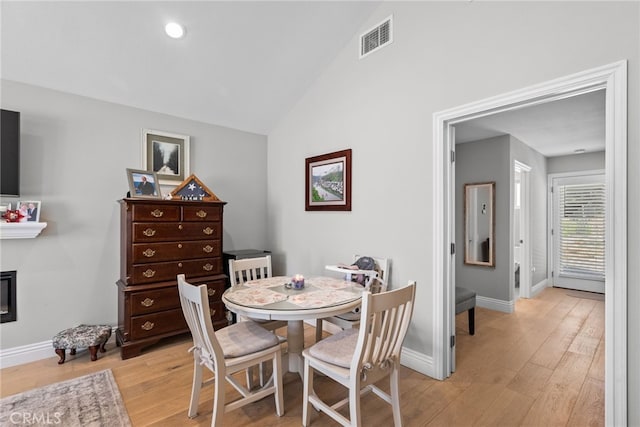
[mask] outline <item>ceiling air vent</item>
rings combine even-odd
[[[393,42],[392,31],[392,16],[390,16],[373,28],[369,30],[360,36],[360,59],[375,51]]]

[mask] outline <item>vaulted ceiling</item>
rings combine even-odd
[[[1,1],[1,72],[2,78],[177,116],[266,135],[274,125],[298,100],[360,28],[379,2],[357,1],[320,2],[166,1],[49,1],[35,2]],[[163,28],[170,20],[186,26],[186,36],[178,40],[168,38]]]
[[[1,1],[0,6],[1,78],[260,134],[268,134],[282,116],[289,111],[344,47],[360,32],[368,18],[381,2],[357,1],[174,1]],[[568,154],[579,148],[594,151],[604,150],[604,94],[600,92],[466,122],[456,126],[457,141],[464,142],[510,133],[548,156]],[[176,21],[186,26],[186,36],[178,40],[169,38],[163,31],[168,21]]]

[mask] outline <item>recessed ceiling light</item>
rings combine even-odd
[[[178,39],[183,37],[185,32],[184,27],[177,23],[173,22],[169,23],[165,26],[165,31],[168,36],[172,38]]]

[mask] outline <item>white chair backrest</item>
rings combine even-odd
[[[182,310],[193,338],[194,346],[201,359],[201,363],[205,365],[214,372],[221,372],[220,368],[224,367],[224,353],[219,343],[216,338],[211,318],[207,288],[205,284],[198,286],[192,285],[186,282],[184,274],[177,276],[179,294]]]
[[[388,286],[388,282],[389,264],[390,262],[388,258],[384,258],[373,256],[371,256],[377,264],[379,271],[377,284],[381,286],[380,287],[379,292],[386,292]],[[373,283],[377,283],[371,277],[365,286],[368,290]],[[354,257],[354,262],[359,258],[366,255],[359,255],[355,254]]]
[[[357,372],[364,377],[369,377],[367,382],[388,374],[388,369],[391,364],[399,363],[402,345],[410,323],[414,305],[416,283],[411,281],[408,286],[391,291],[374,294],[367,292],[363,292],[361,319],[358,340],[351,364],[351,373]]]
[[[242,284],[247,281],[265,278],[272,277],[271,255],[262,257],[241,259],[237,260],[231,259],[229,261],[229,270],[230,282],[232,286]]]

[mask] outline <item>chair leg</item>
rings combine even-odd
[[[315,341],[318,342],[321,340],[322,340],[323,326],[323,320],[321,319],[316,319]]]
[[[188,418],[195,418],[198,414],[198,409],[199,397],[202,386],[202,378],[203,374],[202,367],[203,366],[198,363],[196,358],[194,358],[194,369],[191,396],[188,413]]]
[[[349,396],[350,418],[350,422],[351,426],[358,427],[362,426],[361,418],[360,403],[360,397],[361,393],[359,381],[353,381],[352,379],[349,389]]]
[[[468,310],[468,315],[469,331],[470,335],[474,335],[475,333],[475,307],[472,307],[472,308]]]
[[[399,372],[398,367],[394,367],[392,371],[390,377],[391,404],[393,412],[394,424],[395,427],[402,427],[402,419],[400,407],[399,380]]]
[[[274,354],[273,363],[273,373],[275,390],[274,391],[274,395],[276,406],[276,412],[278,416],[284,415],[283,391],[282,372],[282,362],[281,351],[279,351]]]
[[[313,371],[307,358],[305,358],[304,367],[303,390],[303,404],[302,425],[305,427],[310,424],[310,406],[309,397],[312,392],[313,388]]]
[[[225,396],[226,376],[226,372],[216,372],[215,375],[214,387],[215,387],[214,395],[213,410],[211,426],[214,427],[223,425],[223,418],[225,411]]]

